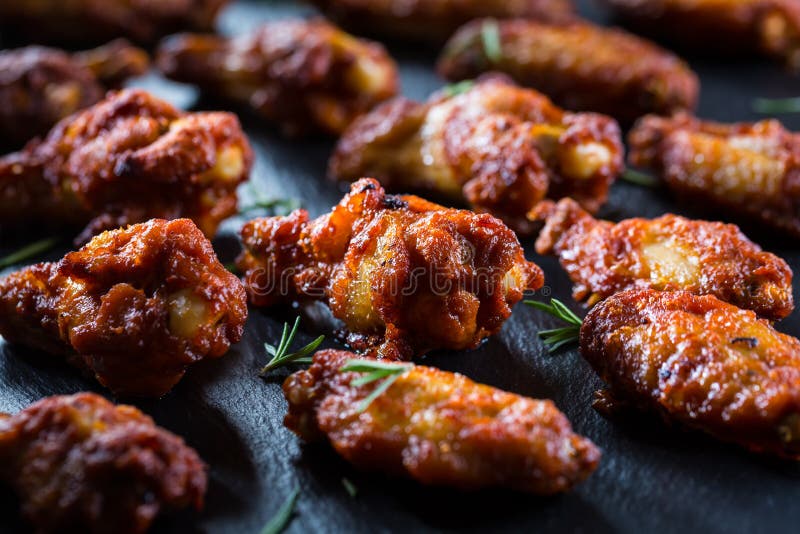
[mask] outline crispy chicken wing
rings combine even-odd
[[[282,386],[290,408],[284,424],[306,441],[329,441],[339,454],[359,468],[407,476],[423,484],[452,486],[463,490],[502,486],[538,494],[551,494],[567,491],[594,471],[600,459],[600,452],[591,441],[574,433],[569,422],[551,401],[530,399],[473,382],[464,376],[427,367],[413,365],[360,414],[358,405],[380,384],[375,382],[357,387],[351,384],[360,374],[339,371],[355,355],[350,352],[327,350],[316,353],[311,368],[291,375]]]
[[[0,414],[0,480],[13,488],[19,497],[24,518],[39,532],[145,533],[160,513],[191,507],[201,510],[207,483],[205,466],[195,451],[180,438],[154,424],[153,420],[132,406],[114,405],[98,395],[82,393],[71,396],[53,396],[40,401],[13,416]]]
[[[610,387],[610,391],[599,396],[597,407],[608,411],[624,403],[660,413],[664,418],[708,433],[720,439],[737,443],[752,450],[766,452],[800,460],[800,340],[777,332],[767,320],[759,319],[755,313],[725,303],[710,295],[700,296],[687,292],[665,292],[646,289],[618,293],[602,302],[590,311],[583,324],[580,335],[581,353]]]
[[[200,35],[177,35],[164,42],[159,49],[157,63],[162,72],[169,77],[182,82],[196,84],[206,93],[250,107],[267,120],[276,123],[287,136],[321,132],[338,135],[358,116],[368,111],[377,104],[395,95],[398,90],[397,66],[380,44],[355,38],[322,20],[280,20],[264,24],[253,33],[234,38]]]
[[[192,218],[206,235],[213,236],[220,222],[236,212],[236,187],[248,177],[252,161],[252,151],[235,115],[228,113],[185,113],[141,90],[125,90],[108,96],[105,100],[58,123],[44,140],[32,142],[21,151],[0,158],[0,228],[28,224],[35,219],[54,226],[86,226],[78,241],[83,242],[101,231],[157,217],[170,219],[184,217]]]
[[[107,88],[116,87],[129,77],[139,75],[147,71],[149,59],[143,50],[130,46],[125,40],[118,40],[96,49],[71,55],[60,50],[34,46],[0,52],[0,147],[11,146],[17,148],[36,136],[45,134],[60,120],[101,100]]]
[[[210,243],[189,219],[170,221],[156,220],[101,234],[80,250],[68,254],[59,262],[34,265],[0,279],[0,334],[9,342],[28,346],[65,358],[70,363],[94,375],[98,381],[117,394],[156,397],[166,394],[181,378],[190,365],[203,359],[220,357],[227,352],[231,344],[239,341],[247,315],[246,294],[239,280],[219,263]]]
[[[250,220],[241,230],[245,251],[238,261],[252,304],[266,306],[285,301],[308,299],[326,301],[335,317],[344,323],[349,345],[385,359],[406,359],[436,348],[467,349],[476,347],[482,340],[498,331],[526,290],[541,288],[544,279],[540,268],[524,259],[523,251],[514,233],[494,217],[461,210],[447,209],[414,196],[389,196],[374,179],[363,179],[353,184],[350,192],[330,213],[310,222],[304,209],[287,216]]]
[[[439,60],[438,71],[444,77],[452,81],[474,78],[487,71],[498,71],[509,75],[519,83],[540,90],[568,109],[594,111],[607,114],[626,124],[649,112],[669,115],[678,110],[694,110],[699,92],[698,78],[683,60],[647,41],[619,30],[604,28],[587,23],[551,24],[521,19],[501,21],[485,19],[471,22],[459,30],[450,40]],[[495,32],[498,38],[495,50],[486,40],[487,32]]]
[[[437,93],[425,104],[399,98],[384,104],[355,122],[341,139],[329,165],[329,173],[334,179],[351,181],[363,176],[374,176],[390,189],[427,191],[456,202],[465,202],[478,212],[487,212],[500,218],[518,232],[528,233],[534,228],[525,215],[543,199],[571,196],[594,213],[606,200],[609,187],[623,167],[623,149],[618,125],[613,119],[597,114],[564,112],[539,93],[518,87],[502,76],[485,77],[458,95],[450,88]]]
[[[547,221],[535,245],[538,254],[556,254],[575,285],[573,295],[576,300],[586,300],[590,306],[620,291],[637,288],[650,288],[660,290],[685,290],[699,295],[710,294],[722,300],[753,311],[763,317],[776,320],[788,316],[793,309],[792,272],[784,260],[767,252],[751,241],[734,225],[688,219],[670,214],[651,220],[636,218],[614,223],[593,218],[571,199],[562,199],[557,205],[541,205],[532,216]]]
[[[667,186],[679,195],[709,206],[716,206],[726,213],[734,212],[800,237],[800,135],[787,131],[777,120],[767,120],[752,124],[721,124],[703,121],[682,113],[674,118],[644,117],[630,133],[630,160],[632,165],[647,168],[662,174]]]

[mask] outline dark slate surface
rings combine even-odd
[[[553,321],[521,305],[500,334],[472,353],[434,353],[422,361],[519,394],[553,399],[569,417],[577,431],[593,439],[605,453],[598,471],[573,493],[550,499],[503,492],[461,493],[355,472],[326,447],[302,448],[295,437],[281,425],[286,406],[279,387],[286,372],[264,381],[256,373],[266,359],[262,344],[278,338],[282,322],[295,316],[293,310],[253,311],[243,341],[221,360],[197,365],[170,395],[159,401],[135,402],[160,424],[184,437],[210,465],[210,485],[205,513],[162,520],[158,532],[256,532],[271,517],[294,487],[302,489],[290,532],[530,531],[535,532],[794,532],[800,522],[800,470],[796,465],[758,457],[699,435],[673,430],[643,419],[613,423],[602,418],[590,408],[592,394],[601,384],[575,350],[549,356],[535,335],[540,328],[552,327]],[[342,196],[339,187],[322,179],[331,141],[284,141],[251,117],[243,119],[258,153],[253,178],[267,195],[300,198],[314,216],[328,210]],[[753,96],[800,96],[800,79],[784,73],[778,65],[756,59],[717,63],[707,60],[692,61],[704,83],[700,115],[720,120],[746,120],[759,118],[749,111]],[[14,412],[43,397],[87,390],[108,394],[66,366],[0,341],[0,411]],[[604,215],[616,219],[634,216],[656,216],[669,211],[694,215],[671,200],[665,191],[616,183]],[[404,92],[420,99],[442,84],[431,71],[436,51],[427,47],[391,48],[401,65]],[[228,33],[245,31],[264,19],[314,11],[282,1],[237,2],[223,14],[221,30]],[[547,271],[547,291],[568,303],[570,283],[553,260],[536,258],[529,240],[525,250]],[[794,268],[800,270],[800,254],[795,243],[767,232],[747,231],[766,248],[784,256]],[[149,76],[139,83],[183,106],[196,106],[194,91]],[[215,243],[224,261],[231,260],[238,247],[234,232],[241,221],[233,220]],[[0,494],[0,531],[18,531],[14,498]],[[778,325],[781,330],[800,336],[798,314]],[[324,327],[306,319],[301,341],[306,342]],[[0,255],[27,236],[2,236]],[[341,483],[344,476],[358,487],[357,497],[350,497]],[[584,2],[584,13],[600,21],[604,13]],[[800,130],[800,116],[788,117],[786,124]]]

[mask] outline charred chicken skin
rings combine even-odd
[[[220,222],[237,211],[236,187],[248,177],[252,161],[252,151],[235,115],[228,113],[185,113],[141,90],[124,90],[110,95],[103,101],[58,123],[44,140],[31,142],[21,151],[0,158],[0,228],[24,225],[35,219],[56,226],[87,226],[77,240],[81,242],[102,231],[158,217],[168,219],[187,217],[193,219],[207,236],[213,236]]]
[[[269,121],[278,125],[287,136],[315,133],[340,134],[356,117],[368,111],[377,104],[395,95],[398,90],[397,66],[381,45],[353,37],[324,21],[282,20],[264,24],[252,34],[233,38],[203,35],[180,35],[172,37],[161,45],[157,61],[160,70],[167,76],[178,81],[195,84],[210,95],[250,107]]]
[[[321,300],[327,303],[335,317],[344,323],[348,344],[379,358],[407,359],[433,349],[468,349],[476,347],[483,339],[497,332],[511,313],[511,307],[521,299],[525,290],[536,290],[544,284],[541,269],[524,259],[523,251],[513,231],[492,216],[460,210],[447,209],[414,196],[388,196],[374,179],[362,179],[351,186],[351,191],[330,213],[310,222],[304,209],[287,216],[257,219],[246,223],[241,232],[245,250],[238,261],[252,304],[266,307],[283,301]]]
[[[732,212],[800,237],[800,135],[787,131],[777,120],[767,120],[751,124],[722,124],[704,121],[684,114],[671,118],[649,116],[642,119],[630,134],[630,161],[632,165],[652,170],[662,175],[668,187],[678,195],[708,206],[714,206],[726,213]]]
[[[671,53],[647,41],[620,30],[604,28],[587,23],[548,24],[530,20],[504,20],[485,19],[471,22],[462,28],[451,38],[438,63],[438,72],[449,81],[472,79],[488,71],[504,72],[522,85],[532,87],[542,92],[567,109],[593,111],[608,114],[625,124],[630,124],[639,117],[648,113],[669,115],[680,110],[695,110],[699,90],[699,80],[687,64]],[[495,31],[498,37],[498,50],[486,46],[485,39],[487,31]]]
[[[284,424],[307,442],[329,441],[339,455],[359,468],[408,477],[427,485],[441,485],[471,490],[488,487],[506,487],[537,494],[552,494],[567,491],[594,471],[600,459],[600,452],[591,441],[574,433],[569,422],[551,401],[531,399],[476,383],[461,375],[413,364],[360,414],[360,404],[380,383],[352,386],[361,373],[339,371],[355,354],[342,351],[327,350],[316,353],[310,368],[290,376],[282,386],[290,408]]]
[[[589,312],[581,328],[580,337],[581,353],[610,388],[599,397],[596,406],[606,411],[626,405],[659,413],[666,419],[706,432],[722,440],[737,443],[751,450],[800,460],[800,340],[777,332],[767,320],[759,319],[755,313],[723,302],[711,295],[700,296],[687,292],[665,292],[647,289],[617,293],[599,304]]]
[[[543,198],[573,197],[590,211],[595,212],[606,200],[609,187],[623,167],[623,149],[618,125],[613,119],[597,114],[564,112],[538,92],[518,87],[503,76],[490,76],[483,78],[458,95],[448,88],[434,95],[428,103],[417,103],[401,98],[385,103],[355,122],[340,140],[328,167],[330,176],[339,180],[352,181],[362,176],[374,176],[390,189],[426,191],[455,202],[465,202],[476,211],[494,214],[519,233],[530,233],[534,228],[526,216]]]
[[[101,234],[80,250],[67,254],[60,262],[38,264],[13,273],[0,281],[0,334],[10,343],[28,346],[63,358],[96,377],[99,382],[119,395],[159,397],[167,393],[182,377],[189,366],[200,360],[219,357],[227,352],[231,344],[239,341],[247,315],[246,294],[239,280],[219,263],[210,243],[189,219],[170,221],[156,220]]]
[[[638,288],[650,288],[660,290],[685,290],[698,295],[709,294],[739,307],[752,310],[762,317],[775,320],[788,316],[793,309],[792,272],[784,260],[767,252],[751,241],[734,225],[688,219],[670,214],[651,220],[636,218],[614,223],[593,218],[570,199],[562,199],[558,204],[540,205],[532,217],[546,219],[546,223],[536,243],[538,254],[556,254],[575,285],[573,295],[576,300],[586,300],[589,306],[620,291]]]
[[[40,401],[13,416],[0,414],[0,480],[15,490],[19,497],[23,516],[39,532],[79,532],[141,534],[146,532],[159,514],[191,507],[202,509],[207,482],[205,466],[194,450],[186,445],[182,439],[155,425],[152,419],[132,406],[114,405],[98,395],[82,393],[71,396],[53,396]]]

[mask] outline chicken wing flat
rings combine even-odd
[[[281,20],[264,24],[253,33],[234,38],[202,35],[177,35],[165,41],[159,49],[157,63],[161,71],[167,76],[178,81],[195,84],[210,95],[253,108],[260,116],[278,125],[286,135],[294,136],[319,132],[338,135],[358,116],[368,111],[377,104],[395,95],[398,90],[398,77],[396,64],[380,44],[355,38],[322,20]]]
[[[640,116],[650,113],[670,115],[679,110],[695,110],[699,90],[699,80],[687,64],[671,53],[647,41],[617,29],[604,28],[587,23],[551,24],[521,19],[500,21],[485,19],[471,22],[462,28],[450,39],[439,60],[438,71],[446,80],[455,81],[474,78],[488,71],[504,72],[519,83],[539,90],[567,109],[593,111],[608,114],[625,124],[630,124]],[[487,36],[491,31],[497,35],[496,49],[488,45]]]
[[[800,340],[777,332],[767,320],[759,319],[755,313],[725,303],[710,295],[700,296],[685,292],[665,292],[647,289],[627,291],[613,295],[591,310],[584,321],[580,335],[581,353],[611,389],[598,399],[597,407],[608,410],[622,403],[660,413],[665,419],[707,432],[719,439],[737,443],[749,449],[800,460]]]
[[[219,263],[210,243],[189,219],[171,221],[155,220],[99,235],[80,250],[67,254],[59,263],[43,263],[26,268],[0,280],[0,334],[9,342],[28,346],[64,358],[71,364],[95,376],[99,382],[119,395],[159,397],[167,393],[182,377],[189,366],[200,360],[219,357],[227,352],[231,344],[239,341],[247,315],[246,294],[239,280]]]
[[[571,0],[310,0],[328,16],[355,31],[394,39],[438,44],[444,41],[461,25],[475,18],[486,17],[511,18],[518,17],[554,22],[563,22],[576,18],[575,9]]]
[[[792,271],[785,261],[773,254],[763,251],[734,225],[688,219],[670,214],[651,220],[638,218],[624,220],[616,224],[593,218],[571,199],[562,199],[558,204],[540,205],[533,217],[547,219],[536,243],[538,254],[555,254],[575,285],[572,294],[577,301],[586,300],[590,306],[620,291],[638,288],[650,288],[660,290],[685,290],[698,295],[709,294],[739,307],[752,310],[762,317],[775,320],[788,316],[793,309]]]
[[[13,488],[19,497],[23,516],[39,532],[76,532],[141,534],[146,532],[159,514],[191,507],[202,509],[207,482],[205,466],[195,451],[180,438],[154,424],[153,420],[132,406],[114,405],[98,395],[82,393],[71,396],[56,396],[43,399],[13,416],[0,415],[0,480]]]
[[[101,100],[107,88],[116,87],[129,77],[142,74],[147,70],[149,61],[146,53],[121,39],[97,49],[72,55],[59,50],[35,46],[0,52],[0,147],[11,146],[18,148],[34,137],[45,134],[60,120]]]
[[[56,227],[87,225],[77,241],[82,242],[101,231],[158,217],[168,219],[187,217],[193,219],[207,236],[213,236],[220,222],[237,211],[236,187],[248,177],[253,158],[252,151],[235,115],[228,113],[185,113],[141,90],[124,90],[110,95],[103,101],[58,123],[44,140],[31,142],[21,151],[0,158],[0,228],[24,225],[35,219]]]
[[[265,307],[282,301],[321,300],[327,303],[335,317],[344,323],[348,344],[380,358],[406,359],[437,348],[467,349],[476,347],[483,339],[497,332],[511,313],[511,307],[521,299],[525,290],[536,290],[544,284],[542,270],[526,259],[514,233],[494,217],[461,210],[447,209],[414,196],[389,196],[374,179],[363,179],[353,184],[350,192],[330,213],[310,222],[305,210],[297,210],[288,216],[257,219],[246,223],[241,231],[245,250],[238,260],[252,304]]]
[[[342,137],[329,164],[329,173],[334,179],[352,181],[362,176],[374,176],[390,189],[425,191],[458,203],[467,202],[475,211],[491,213],[520,233],[529,233],[534,229],[526,214],[544,198],[573,197],[593,213],[606,201],[609,187],[623,167],[623,151],[619,127],[613,119],[597,114],[564,112],[536,91],[518,87],[501,75],[482,78],[459,95],[451,87],[433,95],[428,103],[417,103],[401,98],[385,103],[355,122]]]
[[[750,124],[721,124],[699,120],[688,115],[682,114],[672,118],[644,117],[630,133],[629,143],[631,151],[629,157],[632,165],[650,169],[662,175],[668,187],[678,195],[706,206],[714,206],[727,213],[734,213],[800,237],[800,135],[787,131],[776,119]]]
[[[408,477],[427,485],[442,485],[471,490],[488,487],[506,487],[537,494],[552,494],[567,491],[594,471],[600,459],[600,452],[591,441],[574,433],[568,420],[550,400],[535,400],[476,383],[461,375],[428,367],[408,365],[408,371],[402,374],[360,414],[360,404],[375,390],[379,382],[355,387],[353,381],[364,375],[339,370],[356,355],[348,352],[327,350],[315,353],[312,366],[289,377],[282,388],[290,406],[284,424],[306,441],[329,441],[339,455],[359,468]]]

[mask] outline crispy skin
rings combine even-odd
[[[240,282],[219,263],[210,243],[189,219],[171,221],[157,220],[101,234],[80,250],[68,254],[59,262],[34,265],[0,280],[0,333],[7,341],[32,347],[66,359],[70,363],[94,375],[98,381],[119,395],[159,397],[167,393],[181,378],[190,365],[200,360],[219,357],[227,352],[231,344],[239,341],[247,315],[246,294]]]
[[[511,18],[518,17],[553,22],[564,22],[576,18],[575,9],[571,0],[309,0],[322,10],[327,16],[356,31],[389,38],[417,42],[439,44],[449,37],[459,26],[475,18],[486,17]]]
[[[567,491],[594,471],[600,459],[600,452],[591,441],[574,433],[569,422],[551,401],[531,399],[476,383],[461,375],[421,366],[412,366],[410,371],[400,376],[387,391],[374,400],[363,414],[356,413],[360,402],[379,385],[375,382],[358,388],[349,384],[361,374],[338,371],[346,362],[357,356],[350,352],[328,350],[315,353],[312,367],[289,376],[282,387],[290,406],[284,424],[306,441],[329,441],[339,454],[357,467],[411,478],[423,484],[448,486],[471,490],[488,487],[506,487],[537,494],[552,494]]]
[[[462,28],[450,39],[438,62],[438,72],[449,81],[472,79],[488,71],[498,71],[509,75],[519,83],[539,90],[567,109],[593,111],[607,114],[626,124],[630,124],[640,116],[650,113],[670,115],[678,110],[695,110],[699,89],[699,80],[686,63],[671,53],[647,41],[617,29],[603,28],[589,23],[551,24],[522,19],[501,21],[486,19],[471,22]],[[500,40],[500,54],[487,53],[483,35],[488,25],[496,25]]]
[[[540,254],[555,254],[575,285],[572,294],[577,301],[586,300],[590,306],[620,291],[638,288],[650,288],[660,290],[684,290],[700,295],[709,294],[742,308],[753,310],[762,317],[777,320],[788,316],[793,310],[792,271],[785,261],[773,254],[763,251],[734,225],[688,219],[670,214],[651,220],[638,218],[624,220],[616,224],[594,218],[583,210],[572,199],[563,199],[556,205],[540,206],[532,217],[546,219],[546,223],[536,242],[536,251]]]
[[[148,66],[148,55],[142,50],[131,46],[122,39],[90,51],[71,55],[59,50],[35,46],[0,52],[0,147],[19,147],[34,137],[45,134],[60,120],[101,100],[107,88],[119,86],[125,79],[144,73]]]
[[[396,64],[380,44],[354,38],[323,20],[281,20],[261,25],[254,33],[234,38],[200,35],[175,35],[162,44],[158,52],[157,65],[166,76],[182,82],[196,84],[204,91],[214,96],[251,108],[269,121],[277,124],[286,135],[294,136],[319,132],[338,135],[357,117],[398,92],[398,77]]]
[[[604,400],[612,402],[611,407],[620,402],[660,413],[665,419],[707,432],[719,439],[737,443],[751,450],[776,454],[787,458],[800,459],[800,340],[777,332],[768,321],[758,318],[755,313],[725,303],[710,295],[699,296],[686,292],[664,292],[652,290],[633,290],[617,294],[603,301],[590,311],[583,323],[580,336],[581,353],[611,389]]]
[[[644,117],[630,133],[630,161],[632,165],[650,169],[662,175],[668,187],[677,194],[704,206],[718,207],[720,212],[737,214],[800,237],[800,135],[787,131],[776,119],[750,124],[722,124],[704,121],[684,114],[672,118]]]
[[[491,213],[520,233],[530,233],[534,228],[525,215],[543,199],[571,196],[594,213],[606,200],[609,187],[623,167],[623,149],[618,125],[613,119],[597,114],[563,112],[538,92],[518,87],[502,75],[483,78],[465,92],[451,97],[446,90],[433,95],[428,103],[417,103],[401,98],[385,103],[355,122],[341,139],[329,164],[329,175],[336,180],[352,181],[362,176],[374,176],[390,189],[427,191],[455,202],[467,202],[475,211]]]
[[[27,225],[32,220],[40,220],[55,227],[87,225],[77,241],[83,242],[99,232],[156,217],[170,219],[185,217],[193,219],[207,236],[213,236],[220,222],[236,212],[236,187],[248,177],[253,158],[252,151],[235,115],[228,113],[185,113],[141,90],[127,90],[111,94],[103,101],[58,123],[44,140],[32,142],[21,151],[0,158],[0,227]]]
[[[389,196],[374,179],[363,179],[352,185],[350,193],[328,214],[310,222],[304,209],[287,216],[256,219],[245,224],[241,232],[245,250],[238,260],[252,304],[265,307],[282,301],[322,300],[330,306],[333,316],[344,323],[350,345],[385,359],[406,359],[436,348],[467,349],[476,347],[483,339],[497,332],[525,291],[543,286],[543,272],[534,264],[525,260],[522,248],[513,232],[494,217],[461,210],[447,209],[414,196]]]
[[[201,510],[207,483],[206,468],[196,452],[180,438],[154,424],[153,420],[132,406],[114,405],[96,394],[81,393],[73,396],[53,396],[40,401],[13,416],[0,416],[0,480],[11,486],[19,496],[23,515],[38,532],[145,533],[160,513],[191,507]]]

